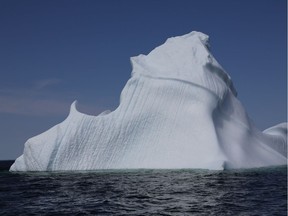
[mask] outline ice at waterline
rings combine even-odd
[[[19,157],[11,167],[10,171],[39,171],[74,170],[154,168],[194,168],[215,169],[248,168],[287,164],[287,123],[280,124],[261,132],[255,127],[238,99],[231,78],[218,63],[208,49],[208,36],[202,33],[194,31],[186,35],[170,38],[162,45],[156,48],[147,55],[141,55],[131,58],[132,66],[132,74],[121,94],[120,106],[113,112],[104,112],[96,117],[77,112],[75,101],[71,106],[70,114],[64,121],[45,132],[28,140],[25,144],[23,155]]]

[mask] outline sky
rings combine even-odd
[[[0,160],[15,159],[22,154],[25,141],[29,138],[41,133],[64,120],[68,116],[70,104],[75,100],[79,101],[79,111],[95,115],[107,109],[114,110],[119,104],[120,93],[131,74],[130,57],[142,54],[147,54],[156,47],[164,43],[167,38],[186,34],[194,30],[202,32],[210,36],[211,50],[214,56],[232,78],[240,100],[257,127],[262,130],[287,120],[287,0],[149,0],[142,1],[136,0],[0,0]]]

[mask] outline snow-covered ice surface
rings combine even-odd
[[[11,167],[10,171],[43,171],[66,170],[122,169],[133,168],[193,168],[216,169],[247,168],[287,164],[287,123],[280,124],[261,132],[253,124],[237,97],[237,93],[229,76],[215,59],[209,51],[208,36],[202,33],[194,31],[186,35],[170,38],[162,45],[156,48],[147,55],[140,55],[131,59],[133,69],[132,74],[121,94],[120,106],[114,112],[104,112],[97,116],[86,115],[77,111],[76,102],[72,104],[69,116],[64,121],[45,132],[28,140],[25,145],[24,152]]]

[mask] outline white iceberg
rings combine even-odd
[[[77,111],[75,101],[71,106],[70,113],[66,120],[43,133],[28,140],[25,145],[24,152],[11,167],[10,171],[45,171],[68,170],[120,169],[139,168],[193,168],[216,169],[249,168],[287,164],[287,123],[283,123],[261,132],[254,126],[237,97],[237,93],[229,76],[218,63],[209,51],[208,36],[202,33],[195,31],[182,36],[170,38],[162,45],[155,49],[146,56],[140,55],[131,59],[133,69],[132,76],[128,81],[121,94],[120,106],[114,112],[104,112],[97,116],[86,115]]]

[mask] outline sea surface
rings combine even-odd
[[[79,172],[37,172],[11,173],[2,167],[0,173],[0,215],[100,215],[218,215],[268,215],[287,215],[287,166],[257,169],[221,171],[197,170],[190,169],[180,170],[110,170]]]

